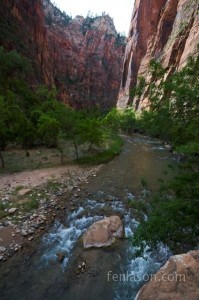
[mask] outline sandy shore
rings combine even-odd
[[[65,175],[72,173],[78,174],[89,169],[90,168],[85,168],[74,165],[75,166],[69,165],[65,166],[49,168],[48,168],[30,171],[24,171],[20,173],[6,174],[7,175],[1,174],[0,177],[0,192],[4,192],[6,188],[11,190],[17,187],[18,186],[22,186],[30,188],[36,187],[37,186],[43,184],[49,180],[54,180],[59,179]]]

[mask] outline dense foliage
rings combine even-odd
[[[154,61],[151,62],[151,75],[160,83],[151,83],[149,86],[150,111],[143,111],[139,120],[139,128],[154,136],[162,138],[171,142],[172,144],[179,145],[190,143],[199,143],[199,57],[195,58],[190,58],[186,66],[181,70],[164,80],[165,71],[160,64]],[[140,90],[140,86],[139,84],[138,93]],[[143,79],[141,82],[143,87]]]
[[[60,154],[63,155],[65,145],[62,141],[70,141],[74,146],[76,158],[80,159],[80,148],[83,147],[87,152],[85,161],[92,160],[96,162],[105,161],[111,158],[120,151],[122,143],[109,128],[105,126],[104,117],[97,109],[83,110],[77,111],[57,101],[55,88],[50,90],[44,86],[38,86],[33,88],[27,83],[27,79],[32,70],[30,62],[15,51],[7,52],[1,47],[0,50],[0,150],[4,151],[6,147],[11,144],[15,147],[20,145],[25,149],[39,145],[44,145],[48,147],[56,147],[60,150]],[[90,158],[93,147],[98,152],[96,158]],[[4,167],[4,163],[2,152],[0,154],[1,165]]]
[[[151,62],[151,72],[154,79],[159,83],[154,83],[148,86],[149,92],[149,96],[151,103],[150,110],[142,112],[137,124],[139,129],[151,135],[161,138],[172,143],[175,150],[187,156],[184,163],[181,163],[180,168],[176,177],[172,182],[161,186],[160,191],[156,197],[150,200],[150,206],[145,205],[145,214],[147,210],[148,219],[140,224],[134,236],[133,241],[134,246],[138,246],[142,253],[146,244],[153,248],[160,242],[165,243],[176,253],[192,249],[198,245],[199,239],[199,160],[199,153],[199,57],[195,59],[190,58],[186,66],[181,71],[175,72],[169,79],[164,80],[165,71],[160,64],[154,61]],[[143,84],[138,86],[139,93],[141,88],[146,88],[146,84]]]

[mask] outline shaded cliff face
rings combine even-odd
[[[50,66],[48,62],[50,57],[49,49],[47,41],[47,32],[45,26],[44,20],[45,20],[44,12],[42,8],[42,2],[39,0],[31,0],[33,1],[22,0],[18,1],[14,0],[1,0],[0,13],[1,16],[0,21],[0,45],[3,45],[7,50],[11,50],[15,49],[21,54],[28,57],[31,61],[34,68],[34,72],[31,76],[31,83],[34,84],[42,83],[46,84],[53,85],[54,82]]]
[[[136,0],[131,22],[128,40],[125,53],[122,78],[119,96],[117,106],[123,108],[133,103],[135,109],[144,109],[149,103],[146,90],[140,99],[131,99],[130,93],[131,89],[135,86],[139,77],[143,76],[148,83],[152,80],[149,75],[149,63],[152,58],[161,62],[165,68],[167,68],[168,74],[172,74],[175,70],[184,67],[189,56],[193,56],[198,53],[199,35],[199,16],[198,12],[199,6],[198,0]]]
[[[112,19],[107,15],[100,17],[83,19],[85,18],[78,16],[73,20],[68,16],[60,12],[57,8],[53,6],[49,0],[23,0],[19,1],[15,0],[3,0],[0,9],[1,16],[0,25],[0,44],[9,50],[16,49],[22,54],[26,56],[32,61],[34,73],[31,77],[31,84],[45,84],[49,86],[55,85],[59,93],[59,97],[63,102],[75,107],[87,107],[95,105],[105,108],[115,106],[119,90],[123,59],[126,39],[117,34]]]
[[[44,3],[45,13],[48,18],[50,24],[48,27],[48,42],[54,62],[54,67],[53,69],[55,82],[61,92],[61,96],[64,102],[79,107],[91,106],[97,104],[101,107],[111,107],[116,105],[117,98],[119,90],[125,44],[125,39],[119,36],[115,29],[112,19],[107,15],[100,17],[83,19],[85,18],[78,16],[72,20],[65,19],[66,26],[62,25],[62,17],[49,1],[45,0]]]

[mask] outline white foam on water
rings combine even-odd
[[[57,254],[64,254],[65,258],[63,262],[63,267],[67,266],[69,259],[72,254],[72,250],[80,236],[81,236],[90,225],[97,221],[101,220],[105,216],[101,215],[97,215],[104,206],[108,205],[108,207],[112,209],[113,213],[125,212],[125,208],[123,203],[113,196],[109,195],[108,197],[111,199],[111,203],[102,202],[98,202],[95,200],[85,199],[84,203],[84,207],[81,206],[74,211],[69,214],[66,220],[66,226],[58,222],[56,222],[51,232],[44,236],[43,241],[44,247],[46,248],[45,252],[42,256],[42,261],[46,266],[50,262],[58,260]]]
[[[85,205],[85,209],[90,210],[95,210],[103,208],[105,205],[105,203],[101,202],[96,202],[98,201],[94,200],[87,199],[85,202],[84,207]]]
[[[60,223],[56,222],[51,232],[44,236],[43,243],[46,248],[46,250],[41,259],[44,264],[48,266],[49,262],[57,261],[57,254],[64,254],[65,257],[63,263],[63,267],[67,267],[66,266],[72,253],[72,249],[79,238],[88,227],[93,223],[103,218],[103,216],[87,216],[83,215],[81,218],[80,216],[85,210],[81,207],[69,214],[68,219],[69,223],[67,227]]]
[[[160,244],[155,252],[149,251],[149,247],[146,245],[144,252],[144,257],[138,257],[133,259],[136,250],[129,241],[129,246],[126,250],[126,257],[128,258],[125,265],[121,266],[120,270],[121,274],[124,274],[121,281],[119,281],[115,288],[115,295],[114,300],[134,300],[141,286],[151,278],[152,274],[156,273],[157,270],[159,270],[163,263],[170,257],[171,253],[168,248],[164,245]]]
[[[149,280],[151,275],[155,273],[169,257],[170,257],[171,253],[167,246],[159,244],[156,251],[151,251],[147,245],[145,246],[144,253],[143,257],[136,257],[135,254],[138,249],[132,246],[132,238],[137,227],[138,227],[139,223],[131,215],[129,210],[124,217],[124,226],[125,236],[129,241],[127,246],[125,250],[126,251],[125,255],[126,261],[120,267],[119,276],[123,279],[116,283],[115,288],[115,293],[114,300],[133,300],[136,296],[142,284]]]
[[[66,260],[70,257],[71,253],[71,249],[72,250],[75,243],[82,233],[82,230],[74,226],[70,226],[69,228],[65,228],[61,223],[59,226],[56,223],[56,228],[53,233],[49,233],[43,240],[44,242],[48,247],[48,248],[42,257],[42,262],[43,260],[44,264],[48,264],[49,262],[56,261],[57,259],[57,254],[62,253],[65,255],[65,262],[66,264]]]
[[[165,151],[168,150],[164,147],[162,146],[158,146],[156,147],[152,147],[153,150],[161,150]]]
[[[129,238],[133,237],[133,233],[130,227],[125,227],[124,232],[125,230],[125,237],[127,238]]]
[[[134,200],[135,199],[135,195],[133,195],[133,194],[128,192],[127,195],[127,197],[126,198],[130,200]]]
[[[123,217],[125,237],[127,238],[127,244],[124,255],[125,261],[122,262],[118,271],[125,276],[125,280],[119,281],[115,287],[115,295],[114,300],[130,300],[134,299],[140,287],[144,283],[144,279],[151,274],[155,273],[167,259],[170,255],[168,248],[161,244],[156,251],[150,252],[146,245],[144,253],[145,258],[141,257],[135,258],[135,253],[137,249],[132,246],[132,241],[131,241],[135,231],[139,224],[132,216],[130,208],[127,210],[124,203],[117,198],[111,196],[108,202],[98,202],[95,200],[85,199],[84,203],[84,207],[79,207],[73,212],[69,214],[66,221],[67,227],[57,222],[56,222],[52,231],[43,238],[43,240],[46,250],[41,260],[47,265],[52,261],[57,261],[57,253],[64,253],[65,258],[62,264],[63,271],[66,268],[70,258],[73,254],[73,249],[76,243],[79,238],[91,224],[105,217],[100,209],[104,207],[108,207],[111,208],[113,214],[122,213],[124,217]]]
[[[80,207],[76,210],[71,214],[70,213],[69,219],[74,219],[83,212],[84,212],[84,208],[82,207]]]

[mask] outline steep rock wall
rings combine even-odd
[[[129,34],[125,54],[121,86],[117,106],[122,109],[133,103],[135,109],[144,109],[149,103],[147,96],[147,91],[138,99],[133,99],[130,92],[136,84],[139,77],[142,76],[149,82],[152,80],[149,76],[149,63],[152,58],[160,61],[170,74],[175,70],[184,67],[189,56],[193,56],[198,53],[199,35],[199,4],[198,0],[136,0],[131,22]]]
[[[49,49],[47,41],[47,32],[44,21],[45,19],[44,12],[42,8],[42,0],[34,0],[30,1],[24,0],[16,1],[18,0],[1,0],[0,12],[1,16],[0,21],[0,45],[5,47],[8,50],[16,50],[23,55],[29,58],[32,63],[34,70],[34,72],[31,77],[31,83],[34,84],[41,83],[51,85],[53,85],[54,82],[52,74],[51,65],[47,62],[49,62],[50,56]]]
[[[112,19],[107,15],[93,18],[89,17],[85,18],[78,16],[73,19],[68,16],[52,5],[49,0],[3,0],[0,9],[1,16],[0,25],[0,45],[3,45],[7,50],[15,49],[27,57],[32,61],[34,72],[30,77],[31,85],[40,84],[51,86],[55,85],[59,93],[59,97],[61,101],[77,108],[97,105],[103,108],[108,108],[116,105],[117,98],[119,90],[123,59],[126,39],[118,34],[115,29]]]
[[[111,107],[116,105],[117,98],[119,90],[123,59],[126,39],[117,34],[112,19],[107,15],[93,18],[89,17],[85,18],[78,16],[72,20],[65,20],[65,24],[63,24],[63,15],[59,13],[49,0],[44,0],[44,6],[45,14],[51,21],[47,29],[48,33],[48,42],[54,66],[53,71],[55,82],[60,91],[61,97],[64,102],[77,107],[86,107],[96,105],[105,108]]]

